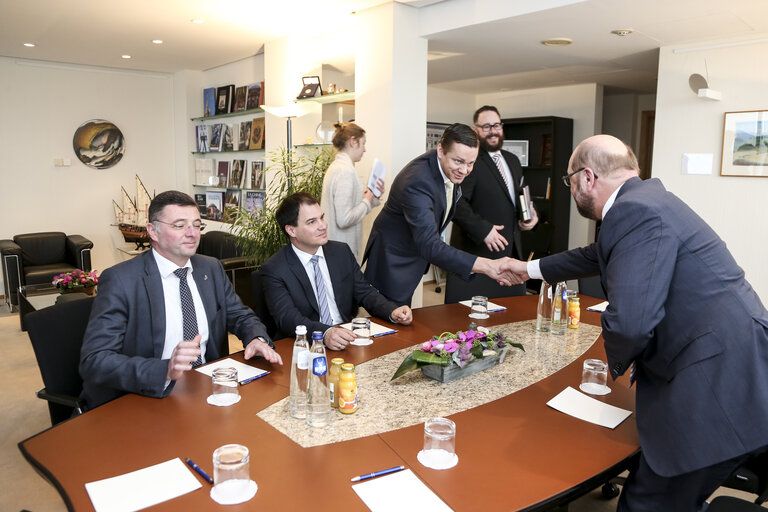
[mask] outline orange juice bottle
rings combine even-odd
[[[341,365],[341,372],[338,385],[338,406],[341,413],[348,414],[355,413],[358,407],[356,375],[354,365],[350,363],[345,363]]]
[[[329,375],[328,379],[330,396],[330,402],[332,407],[338,408],[338,386],[341,369],[341,365],[345,362],[342,358],[333,358],[331,361],[331,367],[329,370]]]
[[[580,323],[580,298],[574,295],[568,299],[568,323],[567,327],[573,329],[578,328]]]

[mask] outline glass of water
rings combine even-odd
[[[237,444],[228,444],[218,448],[213,452],[214,482],[214,491],[217,497],[226,502],[237,503],[244,498],[248,500],[250,482],[249,467],[249,451],[247,447]]]
[[[446,418],[430,418],[425,422],[424,429],[424,442],[422,451],[418,454],[417,458],[422,465],[434,469],[449,469],[457,464],[458,458],[455,452],[455,446],[456,426],[454,422]]]
[[[207,401],[212,405],[225,406],[232,405],[240,400],[239,391],[238,373],[236,368],[230,367],[221,367],[213,370],[212,375],[212,394]]]
[[[368,345],[372,343],[371,337],[370,320],[369,318],[359,317],[352,320],[351,329],[355,336],[354,345]]]
[[[477,319],[485,319],[489,318],[488,311],[488,301],[487,297],[483,296],[472,296],[471,312],[472,311],[469,315],[470,318]]]

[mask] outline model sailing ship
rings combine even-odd
[[[148,220],[148,211],[150,203],[152,199],[146,189],[139,177],[136,174],[136,197],[134,202],[123,187],[121,187],[122,197],[122,207],[113,200],[113,205],[117,224],[124,238],[125,242],[130,243],[135,243],[137,249],[149,248],[150,240],[146,227]]]

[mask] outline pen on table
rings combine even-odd
[[[375,472],[364,475],[351,478],[351,482],[356,482],[369,479],[399,471],[405,469],[405,466],[401,465],[396,467],[391,468]]]
[[[270,372],[265,372],[263,373],[258,375],[244,380],[239,383],[242,385],[243,385],[253,381],[262,377],[268,374]]]
[[[201,476],[209,483],[212,484],[214,483],[213,478],[211,477],[195,463],[191,459],[185,458],[186,463]]]

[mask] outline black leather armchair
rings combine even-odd
[[[197,253],[219,259],[233,284],[236,292],[243,302],[251,307],[253,303],[251,289],[250,275],[255,267],[247,263],[247,258],[243,257],[237,243],[237,239],[233,234],[221,231],[212,231],[202,234]]]
[[[43,232],[17,235],[11,240],[0,240],[0,255],[3,275],[5,304],[11,309],[19,305],[18,290],[22,285],[50,283],[57,274],[71,271],[77,268],[86,271],[91,271],[91,250],[94,243],[80,235],[67,235],[61,232]]]

